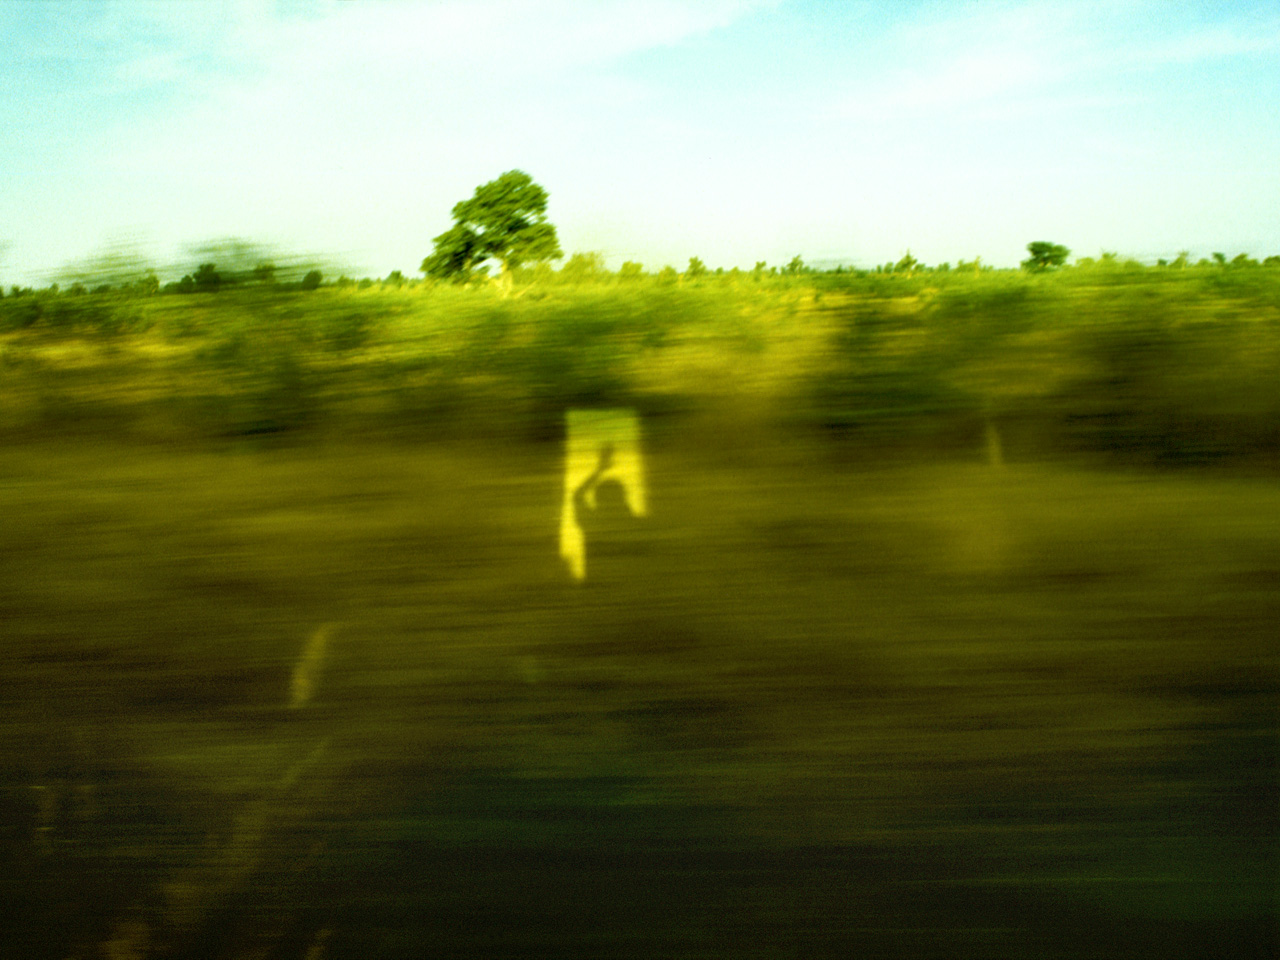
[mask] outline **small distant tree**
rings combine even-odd
[[[1178,269],[1184,269],[1188,264],[1190,256],[1190,252],[1186,250],[1181,250],[1178,254],[1176,258],[1171,262],[1170,267]]]
[[[148,273],[134,281],[130,286],[130,291],[136,295],[143,296],[152,296],[158,293],[160,289],[159,279],[154,272],[148,270]]]
[[[1265,258],[1263,262],[1263,266],[1268,267],[1280,267],[1280,255],[1272,255]]]
[[[1042,272],[1062,266],[1066,261],[1070,253],[1069,249],[1062,245],[1044,241],[1036,241],[1028,244],[1027,249],[1030,255],[1027,260],[1022,261],[1021,266],[1030,272]]]
[[[784,273],[790,276],[796,276],[808,271],[800,254],[797,254],[792,258],[784,269]]]
[[[227,289],[236,285],[256,282],[257,267],[266,264],[275,264],[276,254],[263,245],[239,238],[225,238],[202,243],[189,248],[188,254],[195,263],[216,263],[222,289]]]
[[[699,257],[690,257],[685,274],[686,279],[696,279],[705,276],[708,271],[704,262]]]
[[[194,288],[201,292],[216,292],[221,285],[222,279],[213,263],[205,263],[200,265],[192,277]]]
[[[394,287],[398,289],[402,287],[406,282],[405,278],[400,270],[392,270],[389,274],[384,282],[385,285]]]
[[[767,270],[767,263],[764,261],[757,261],[751,271],[751,275],[754,280],[760,280],[765,274]]]
[[[174,281],[167,284],[163,288],[165,292],[170,293],[188,294],[195,292],[196,288],[195,282],[191,274],[186,274],[178,281]]]
[[[1213,252],[1212,255],[1214,262],[1221,266],[1225,266],[1227,262],[1225,253],[1219,252]]]
[[[253,277],[256,282],[264,286],[274,284],[276,279],[276,268],[274,263],[266,262],[262,262],[255,266],[252,272]]]
[[[620,267],[618,273],[619,280],[632,280],[639,279],[643,274],[643,264],[633,261],[625,261]]]
[[[1242,252],[1232,259],[1231,266],[1237,268],[1254,267],[1258,266],[1258,262],[1248,256],[1248,254]]]
[[[918,266],[918,262],[908,250],[901,259],[894,264],[891,272],[905,274],[909,276],[913,274]]]
[[[316,289],[321,285],[322,279],[322,275],[319,270],[313,269],[306,274],[303,278],[300,285],[300,289],[304,291],[312,291]]]
[[[586,282],[600,278],[606,272],[603,254],[596,252],[578,252],[573,254],[560,270],[559,275],[562,280],[574,283]]]
[[[678,279],[678,274],[673,266],[667,265],[659,272],[657,278],[660,283],[666,285],[675,283]]]

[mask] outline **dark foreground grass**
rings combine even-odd
[[[1269,956],[1276,950],[1277,622],[1280,618],[1280,493],[1273,483],[1221,476],[1089,471],[1050,465],[834,465],[822,450],[743,427],[718,446],[671,427],[651,438],[651,517],[617,517],[589,550],[589,581],[571,584],[556,558],[561,452],[557,444],[320,442],[172,447],[84,438],[9,445],[0,456],[0,857],[0,955],[19,957],[992,957]]]

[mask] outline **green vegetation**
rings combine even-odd
[[[454,227],[435,238],[433,253],[422,262],[421,270],[430,277],[460,281],[468,280],[488,259],[496,259],[507,273],[525,264],[555,260],[562,256],[554,226],[546,221],[547,192],[524,172],[513,170],[477,188],[472,198],[458,203],[453,209]]]
[[[1115,258],[1049,271],[937,270],[898,262],[891,271],[813,273],[797,257],[783,271],[711,272],[696,257],[682,276],[669,267],[652,276],[635,262],[612,274],[597,254],[575,254],[559,272],[541,264],[508,268],[503,284],[410,282],[396,271],[383,282],[323,284],[318,269],[294,283],[274,282],[269,263],[242,282],[227,282],[217,264],[204,263],[167,295],[156,296],[154,283],[88,292],[81,287],[15,290],[0,302],[0,347],[6,387],[0,431],[26,433],[82,422],[112,423],[129,432],[200,436],[368,428],[444,434],[472,428],[545,437],[569,404],[635,405],[652,412],[749,405],[758,415],[806,435],[825,436],[834,449],[926,457],[983,455],[994,429],[1007,456],[1028,459],[1079,458],[1151,465],[1222,464],[1272,469],[1280,458],[1280,398],[1272,378],[1280,357],[1280,272],[1259,263],[1148,268]]]
[[[1060,957],[1264,954],[1274,945],[1280,666],[1274,635],[1280,611],[1280,390],[1280,270],[1252,259],[1146,267],[1111,255],[1041,271],[927,267],[908,255],[873,272],[759,264],[751,271],[608,269],[599,255],[575,253],[560,270],[508,261],[502,281],[384,278],[324,280],[255,253],[230,267],[208,258],[171,288],[147,277],[14,291],[0,300],[0,620],[5,626],[0,672],[0,954],[27,957],[813,956]],[[556,555],[566,408],[630,406],[642,420],[651,516],[602,518],[586,584],[571,583]]]
[[[1065,246],[1044,241],[1028,243],[1027,247],[1030,257],[1022,263],[1022,267],[1033,272],[1042,272],[1049,269],[1064,266],[1071,251]]]

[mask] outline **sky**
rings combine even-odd
[[[924,263],[973,259],[1014,267],[1033,239],[1065,244],[1079,257],[1114,251],[1148,261],[1178,253],[1280,255],[1280,5],[1273,0],[775,0],[159,0],[146,2],[6,0],[0,14],[0,284],[42,282],[114,249],[151,259],[165,274],[192,268],[198,244],[235,237],[358,276],[415,275],[457,202],[506,170],[523,169],[549,192],[548,214],[566,251],[601,252],[611,267],[635,259],[653,271],[698,256],[713,268],[785,263],[793,257],[870,266],[911,254]]]

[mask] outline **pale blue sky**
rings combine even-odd
[[[35,282],[110,245],[131,244],[163,265],[210,238],[237,237],[328,257],[362,274],[415,273],[456,202],[506,169],[523,168],[550,191],[549,215],[566,251],[601,250],[612,265],[635,258],[653,270],[698,256],[714,267],[836,258],[869,265],[911,253],[928,263],[979,256],[996,265],[1016,265],[1029,240],[1048,239],[1090,256],[1105,248],[1148,260],[1186,250],[1280,254],[1280,3],[1243,0],[1021,0],[1017,2],[928,2],[924,0],[579,0],[131,2],[7,2],[0,14],[0,282]]]

